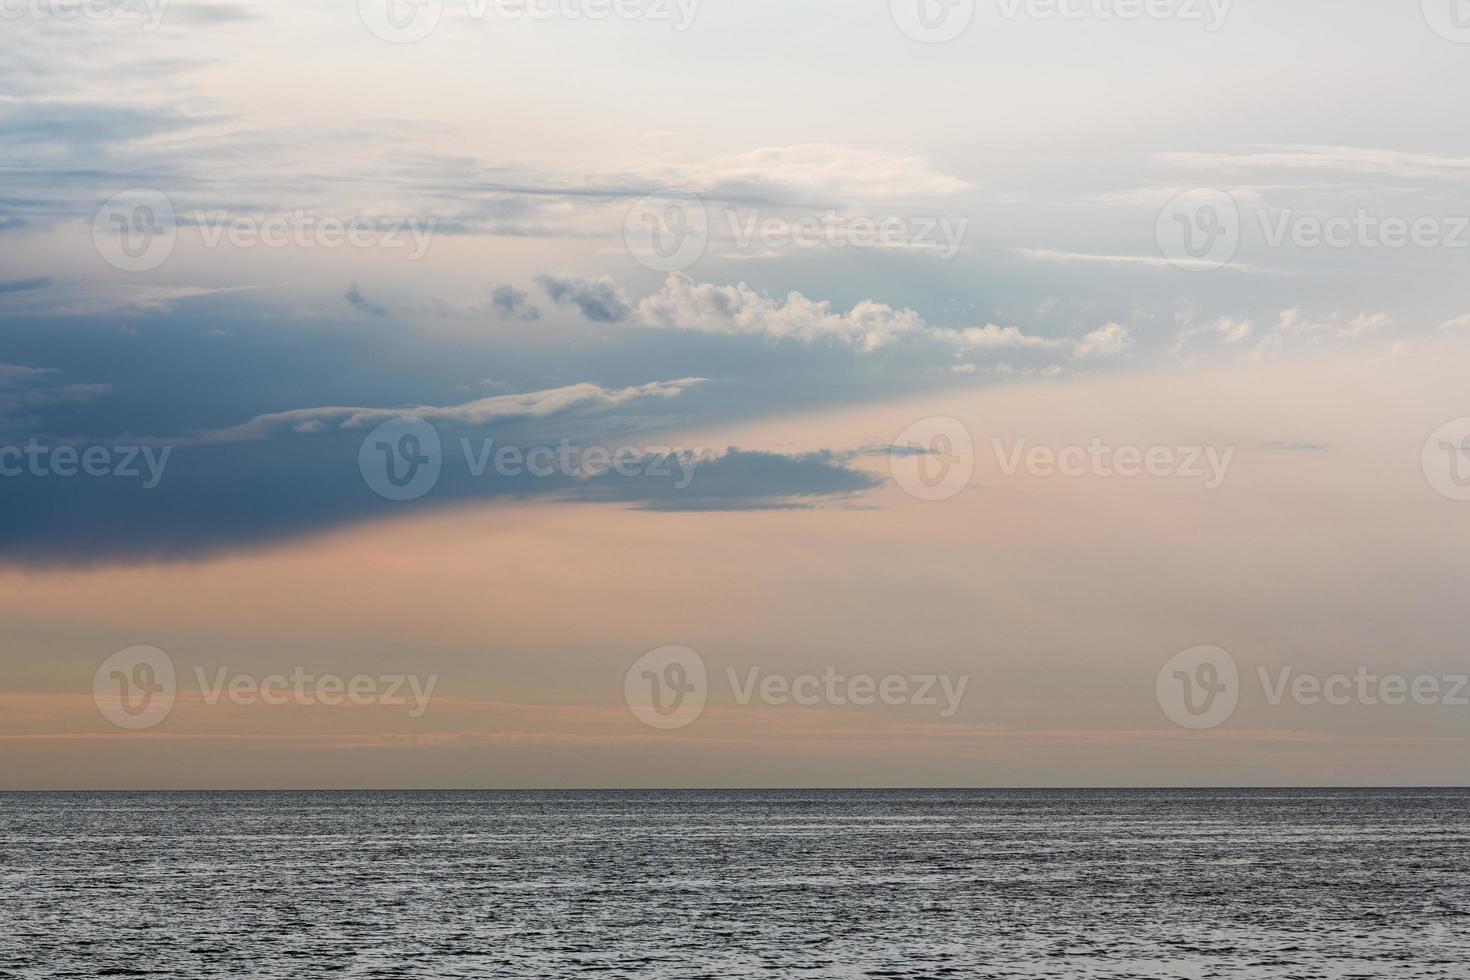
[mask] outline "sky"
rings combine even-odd
[[[1265,0],[390,0],[212,3],[189,0],[0,0],[0,726],[0,788],[1463,785],[1470,772],[1470,616],[1463,601],[1470,533],[1470,145],[1459,97],[1470,82],[1470,10],[1462,1]]]

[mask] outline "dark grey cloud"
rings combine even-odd
[[[498,318],[503,321],[510,320],[525,322],[534,322],[540,319],[540,310],[529,301],[529,293],[509,285],[495,287],[492,293],[492,306]]]
[[[47,276],[41,276],[15,280],[0,280],[0,294],[15,293],[31,291],[48,287],[54,284],[54,278]]]
[[[570,274],[544,274],[536,276],[536,282],[557,305],[575,305],[588,320],[601,323],[615,323],[625,321],[632,313],[632,307],[619,286],[609,277],[589,279]]]
[[[150,107],[112,103],[61,102],[34,100],[0,106],[0,143],[12,148],[57,145],[76,147],[94,147],[101,144],[130,142],[191,127],[210,120],[206,118],[163,107]]]
[[[343,297],[345,302],[354,309],[367,314],[380,317],[389,315],[387,308],[381,304],[368,298],[362,291],[358,283],[352,282]]]
[[[641,509],[673,512],[786,509],[832,503],[878,487],[882,481],[869,473],[850,467],[849,455],[828,451],[798,455],[745,451],[733,446],[717,457],[695,461],[686,487],[672,481],[606,479],[590,484],[584,494],[595,499],[625,501]],[[681,460],[674,458],[669,465],[677,469]]]

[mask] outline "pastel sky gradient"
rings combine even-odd
[[[0,446],[167,447],[169,467],[156,488],[118,479],[0,476],[0,789],[39,788],[1457,784],[1470,777],[1470,706],[1268,704],[1257,670],[1450,676],[1470,672],[1470,504],[1437,492],[1425,440],[1470,410],[1470,134],[1463,124],[1470,46],[1434,30],[1435,3],[1234,0],[1216,31],[1186,19],[1040,18],[981,0],[969,30],[943,45],[906,37],[885,0],[701,0],[684,31],[658,18],[484,17],[451,0],[436,31],[413,44],[386,43],[366,28],[355,2],[168,2],[152,30],[139,4],[113,16],[63,19],[29,7],[0,32]],[[970,678],[960,709],[948,718],[916,705],[739,705],[722,679],[755,666],[765,673],[943,674]],[[649,478],[473,477],[456,457],[460,439],[514,446],[676,447],[706,452],[689,487]],[[282,672],[435,675],[433,703],[419,718],[399,707],[207,704],[194,669],[262,676]],[[1025,445],[1206,446],[1231,453],[1224,480],[1007,472],[1000,448]],[[648,728],[624,704],[624,673],[645,652],[672,643],[698,650],[717,679],[700,719],[676,732]],[[1155,676],[1174,653],[1208,643],[1232,652],[1247,688],[1229,723],[1199,732],[1173,726],[1155,698]],[[92,675],[109,655],[141,643],[165,650],[181,671],[177,705],[159,726],[126,732],[98,713]],[[443,477],[417,500],[385,500],[364,481],[358,453],[373,426],[406,413],[431,421],[446,445]],[[429,228],[421,248],[212,243],[209,220],[313,215]],[[974,438],[973,476],[947,500],[919,500],[894,478],[898,434],[934,416],[959,420]],[[146,272],[110,266],[93,233],[99,207],[141,187],[165,194],[179,220],[172,254]],[[1181,268],[1160,236],[1160,215],[1181,193],[1225,192],[1240,213],[1234,257],[1211,272]],[[670,271],[630,246],[624,230],[648,200],[699,200],[710,232],[698,261]],[[1443,239],[1427,245],[1272,243],[1275,226],[1359,217],[1431,221]],[[891,220],[955,239],[868,245],[742,241],[741,227]]]

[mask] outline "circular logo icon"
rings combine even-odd
[[[951,417],[936,416],[923,419],[909,426],[895,438],[890,448],[889,459],[890,470],[897,484],[912,497],[927,501],[939,501],[955,497],[969,486],[975,465],[974,440],[965,424]]]
[[[1448,499],[1459,501],[1470,501],[1470,417],[1461,417],[1445,423],[1430,436],[1423,448],[1421,461],[1424,474],[1432,488]]]
[[[174,664],[165,652],[153,646],[133,646],[109,656],[98,668],[93,679],[93,699],[100,713],[110,722],[120,728],[138,730],[154,727],[166,719],[173,707],[176,695],[176,678]]]
[[[625,702],[638,720],[650,727],[661,730],[681,729],[691,724],[703,713],[708,693],[707,671],[703,659],[696,651],[684,646],[671,645],[658,648],[643,655],[626,671],[624,688]]]
[[[373,35],[386,42],[397,44],[413,43],[428,37],[437,28],[443,13],[443,0],[358,0],[358,8],[361,21]]]
[[[368,486],[380,496],[393,501],[407,501],[422,497],[436,485],[442,471],[443,457],[441,441],[436,429],[425,420],[413,417],[401,417],[382,423],[370,432],[361,445],[358,460],[361,473]]]
[[[170,199],[160,191],[150,188],[135,188],[116,195],[103,204],[94,218],[92,233],[95,248],[104,261],[118,270],[131,273],[150,271],[159,267],[170,257],[176,244],[177,232],[175,212]]]
[[[935,44],[950,41],[958,37],[968,29],[974,18],[976,10],[975,0],[890,0],[890,9],[894,22],[907,36],[919,42]]]
[[[666,191],[639,199],[626,216],[623,234],[626,248],[639,263],[653,271],[672,272],[688,269],[703,256],[709,240],[709,218],[703,200],[696,194],[680,191]]]
[[[1194,730],[1214,729],[1228,721],[1235,712],[1240,696],[1239,670],[1234,659],[1225,649],[1214,646],[1197,646],[1176,654],[1165,664],[1156,677],[1156,699],[1165,715],[1178,726]]]
[[[1455,43],[1470,44],[1470,0],[1422,0],[1422,8],[1425,19],[1433,31],[1441,37]]]
[[[1210,271],[1221,268],[1233,260],[1240,243],[1241,228],[1239,210],[1233,198],[1223,190],[1201,189],[1182,193],[1171,200],[1160,213],[1156,225],[1156,238],[1163,257],[1176,267],[1190,271]]]

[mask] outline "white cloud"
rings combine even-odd
[[[1178,332],[1174,353],[1181,353],[1190,340],[1209,334],[1217,335],[1220,344],[1233,345],[1241,343],[1251,335],[1254,329],[1254,321],[1250,319],[1234,319],[1226,317],[1220,317],[1210,322],[1196,325],[1186,325]]]
[[[705,379],[686,378],[667,382],[657,382],[619,389],[605,389],[595,384],[585,383],[521,394],[499,395],[451,406],[414,406],[391,408],[338,407],[314,407],[260,415],[234,427],[198,432],[183,440],[169,440],[181,444],[261,441],[276,432],[289,431],[301,434],[311,434],[333,429],[354,429],[406,416],[437,422],[467,425],[481,425],[501,418],[541,418],[573,409],[606,410],[636,399],[648,397],[676,398]]]
[[[1470,330],[1470,314],[1465,314],[1440,324],[1439,329],[1443,331],[1447,331]]]
[[[1341,146],[1302,144],[1263,144],[1235,153],[1170,152],[1157,155],[1154,159],[1169,165],[1215,170],[1231,166],[1237,167],[1330,170],[1414,178],[1435,178],[1460,179],[1470,175],[1470,157]]]
[[[1087,334],[1077,346],[1075,353],[1078,358],[1106,357],[1117,356],[1135,344],[1127,327],[1115,322],[1111,322]]]
[[[898,198],[949,194],[971,187],[968,182],[936,172],[920,157],[877,150],[840,147],[826,144],[806,144],[760,148],[746,153],[713,158],[697,164],[661,168],[661,172],[673,182],[701,192],[714,193],[732,186],[768,185],[822,199]]]
[[[639,302],[638,318],[645,326],[723,334],[750,334],[810,342],[822,339],[836,339],[870,351],[927,328],[922,318],[913,310],[893,308],[870,300],[863,300],[846,313],[834,313],[829,301],[814,301],[795,291],[780,301],[758,292],[744,283],[722,286],[696,283],[686,275],[671,273],[661,291]]]
[[[930,325],[915,310],[895,308],[873,300],[862,300],[846,313],[833,311],[830,301],[811,299],[796,291],[781,299],[772,298],[742,282],[732,285],[699,284],[681,273],[672,273],[661,290],[639,302],[636,320],[645,327],[696,331],[717,334],[758,336],[809,343],[821,340],[836,340],[868,353],[902,340],[924,340],[955,356],[965,352],[1003,350],[1068,351],[1078,356],[1106,356],[1133,345],[1126,329],[1113,323],[1076,342],[1027,334],[1017,327],[988,323],[983,326],[955,329]]]
[[[1392,319],[1383,313],[1349,315],[1342,312],[1336,312],[1325,317],[1314,318],[1305,316],[1296,307],[1282,311],[1276,330],[1281,335],[1317,338],[1352,339],[1379,330],[1392,324]]]

